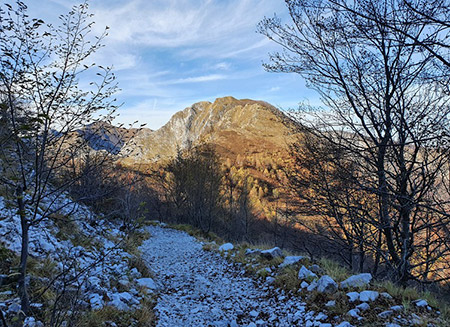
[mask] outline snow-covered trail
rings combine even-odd
[[[143,244],[141,248],[144,256],[154,274],[156,282],[160,287],[160,295],[155,309],[158,319],[157,326],[175,327],[180,326],[192,327],[199,326],[259,326],[302,326],[305,318],[305,305],[300,299],[287,297],[283,293],[266,284],[259,285],[251,279],[243,276],[243,271],[237,268],[216,253],[204,251],[201,244],[186,233],[171,229],[151,226],[149,230],[152,237]]]

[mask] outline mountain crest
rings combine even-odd
[[[139,144],[138,148],[133,149],[131,160],[149,162],[170,158],[176,155],[178,149],[183,150],[190,146],[194,146],[203,143],[210,143],[232,153],[254,152],[267,147],[286,148],[286,136],[293,133],[285,124],[286,116],[273,106],[265,102],[246,99],[240,100],[230,96],[216,99],[213,103],[205,101],[196,103],[173,115],[167,124],[155,131],[144,130],[138,133],[134,141]]]

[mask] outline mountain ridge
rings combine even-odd
[[[297,133],[295,125],[283,112],[266,102],[248,99],[239,99],[230,96],[217,99],[213,102],[204,101],[198,102],[174,114],[168,122],[159,129],[154,131],[143,129],[137,132],[133,140],[133,144],[125,144],[123,150],[132,154],[125,161],[130,164],[137,161],[145,163],[169,159],[175,156],[178,150],[184,151],[191,146],[196,146],[203,143],[212,143],[224,151],[244,155],[249,153],[262,152],[266,150],[287,149],[290,137]]]

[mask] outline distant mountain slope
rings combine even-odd
[[[123,127],[119,127],[103,122],[91,124],[77,131],[78,134],[86,140],[91,148],[98,151],[100,150],[104,150],[114,154],[118,154],[126,142],[130,141],[133,137],[138,131],[138,129],[134,128],[127,129]]]
[[[132,145],[124,145],[123,150],[131,150],[132,155],[125,162],[130,163],[149,163],[171,158],[177,153],[177,149],[184,150],[190,146],[194,146],[204,143],[215,145],[219,153],[228,156],[244,156],[258,153],[275,152],[286,149],[290,139],[295,132],[292,122],[280,111],[271,105],[262,101],[246,100],[238,100],[232,97],[217,98],[213,103],[209,102],[199,102],[175,114],[166,125],[155,131],[145,129],[140,131],[136,134]]]

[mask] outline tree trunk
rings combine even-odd
[[[22,233],[20,264],[19,271],[20,275],[19,282],[19,293],[21,301],[21,308],[24,313],[27,314],[29,313],[29,299],[27,289],[28,288],[27,281],[27,263],[29,252],[29,229],[30,225],[26,218],[25,206],[23,199],[23,192],[18,188],[17,197],[17,201],[18,205],[21,224]]]

